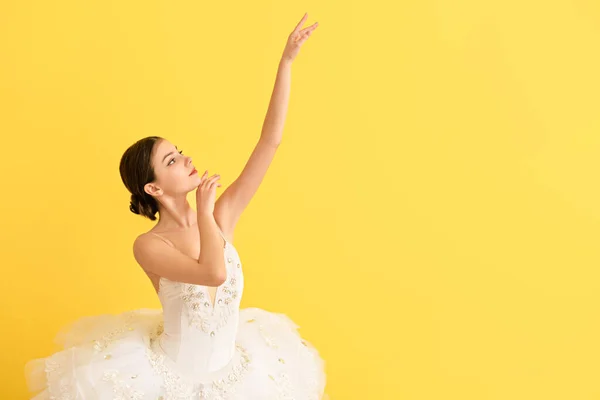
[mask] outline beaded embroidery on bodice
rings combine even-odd
[[[225,241],[224,252],[227,277],[224,283],[217,287],[213,304],[206,286],[173,281],[160,277],[158,294],[163,310],[163,322],[161,334],[157,337],[158,347],[182,372],[194,376],[203,376],[225,367],[236,355],[236,338],[239,321],[239,311],[244,284],[244,280],[240,258],[234,246],[226,240],[221,232]]]
[[[90,317],[68,330],[68,347],[50,357],[35,360],[31,372],[31,387],[36,391],[46,387],[41,398],[61,400],[102,398],[138,400],[147,399],[172,400],[296,399],[319,400],[324,382],[323,364],[314,348],[310,348],[298,334],[294,322],[283,315],[256,308],[240,309],[244,280],[241,262],[236,249],[221,233],[225,242],[223,249],[226,268],[226,281],[214,291],[214,301],[210,298],[207,286],[177,282],[162,278],[158,282],[158,294],[163,310],[135,310],[121,314]]]

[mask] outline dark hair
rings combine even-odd
[[[119,168],[122,181],[131,194],[130,204],[129,208],[131,212],[148,218],[153,221],[157,219],[155,215],[158,211],[158,203],[156,199],[144,191],[144,185],[155,180],[155,175],[151,160],[154,148],[156,143],[164,138],[156,136],[150,136],[139,140],[129,147],[122,155]]]

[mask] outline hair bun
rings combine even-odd
[[[140,199],[136,194],[132,194],[131,197],[130,205],[129,207],[130,211],[136,214],[140,214]]]
[[[158,136],[148,136],[137,141],[126,149],[121,158],[119,164],[119,173],[122,181],[131,197],[129,207],[131,212],[147,218],[153,221],[157,219],[156,214],[159,213],[159,202],[153,195],[145,192],[145,185],[156,181],[156,178],[153,165],[153,156],[156,145],[166,139]]]

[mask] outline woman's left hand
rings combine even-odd
[[[303,24],[306,20],[308,14],[306,12],[301,20],[289,36],[283,54],[282,59],[292,62],[296,57],[302,45],[308,38],[311,34],[318,26],[318,22],[316,22],[312,25],[304,29],[300,29]]]

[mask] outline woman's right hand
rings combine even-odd
[[[216,174],[209,178],[206,178],[208,170],[207,172],[206,170],[201,179],[202,180],[196,191],[196,197],[197,211],[198,215],[205,214],[212,215],[214,211],[214,206],[216,194],[216,187],[220,187],[222,185],[216,181],[220,179],[220,175]]]

